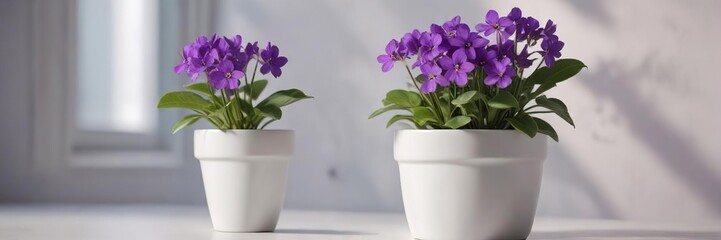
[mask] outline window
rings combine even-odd
[[[158,114],[154,107],[158,94],[158,70],[159,65],[158,48],[159,35],[158,28],[159,12],[157,0],[77,0],[77,12],[76,54],[77,58],[76,76],[75,115],[73,141],[75,150],[123,149],[152,149],[158,147]]]
[[[137,133],[146,133],[154,131],[157,126],[157,111],[152,107],[157,96],[157,70],[158,66],[157,51],[158,33],[157,29],[158,19],[157,1],[151,0],[78,0],[77,55],[78,59],[77,78],[77,129],[86,130]]]

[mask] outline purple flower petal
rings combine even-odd
[[[444,69],[448,70],[453,69],[453,60],[447,56],[443,56],[438,60],[438,64]]]
[[[494,10],[490,10],[487,12],[486,19],[486,23],[489,23],[487,24],[492,25],[498,21],[499,17],[498,13]]]
[[[522,13],[520,8],[516,7],[514,7],[510,12],[508,16],[508,18],[514,21],[518,21],[522,16]]]
[[[456,85],[461,86],[459,87],[463,87],[467,84],[468,80],[468,77],[466,72],[458,71],[457,74],[457,78],[455,81]]]
[[[385,51],[390,57],[395,51],[398,47],[398,43],[397,40],[393,39],[386,45]]]
[[[432,80],[428,80],[424,82],[423,82],[421,86],[421,91],[424,93],[428,93],[437,91],[436,90],[436,82]]]
[[[454,64],[460,64],[464,62],[466,62],[467,58],[465,54],[461,51],[457,51],[453,53],[452,58]]]
[[[274,65],[278,66],[279,67],[283,67],[288,61],[289,60],[285,57],[281,56],[276,58],[273,60]]]
[[[504,76],[499,79],[498,84],[499,88],[504,89],[510,85],[511,83],[511,77],[507,76]]]
[[[231,76],[232,79],[239,79],[243,78],[245,74],[241,71],[234,70],[236,71],[232,71]]]
[[[392,61],[387,61],[389,62],[385,62],[382,64],[382,68],[381,68],[383,72],[387,72],[391,70],[394,66],[394,62]]]
[[[175,66],[174,69],[175,73],[179,73],[184,72],[188,69],[188,65],[187,64],[183,62],[184,63],[181,63]]]
[[[260,69],[260,71],[262,74],[266,74],[270,72],[270,65],[268,64],[263,64]]]
[[[475,67],[472,63],[468,62],[462,62],[459,67],[459,71],[461,71],[467,73],[472,71]]]
[[[280,67],[276,67],[272,66],[270,67],[271,73],[275,78],[276,78],[281,76],[282,72]]]
[[[484,80],[484,84],[490,86],[494,85],[495,84],[499,81],[499,76],[495,74],[488,74]]]
[[[239,80],[237,79],[226,79],[227,84],[227,88],[233,90],[238,88],[239,84]]]

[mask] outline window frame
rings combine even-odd
[[[145,168],[164,169],[180,167],[190,151],[182,147],[191,133],[190,129],[171,136],[169,130],[173,123],[182,116],[181,110],[164,110],[159,112],[157,132],[150,134],[140,134],[79,130],[75,121],[76,116],[77,52],[77,0],[59,0],[49,4],[42,1],[33,1],[31,11],[33,18],[31,22],[31,46],[30,61],[33,66],[47,66],[31,73],[33,101],[33,166],[44,174],[50,176],[64,169],[91,168]],[[163,26],[163,21],[175,21],[176,26],[168,27],[158,27],[158,65],[159,93],[180,89],[183,82],[182,78],[171,71],[165,71],[161,69],[172,69],[171,57],[182,45],[183,39],[192,39],[198,34],[212,29],[212,11],[215,1],[204,2],[189,0],[159,0],[159,26]],[[163,2],[176,4],[172,7],[163,7]],[[172,19],[163,19],[163,14],[170,14]]]

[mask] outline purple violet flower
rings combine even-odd
[[[522,17],[522,12],[520,8],[516,7],[514,7],[510,12],[507,17],[511,20],[515,22],[521,19]]]
[[[240,71],[234,69],[233,63],[229,60],[225,60],[219,64],[215,70],[209,73],[209,85],[215,89],[228,89],[233,90],[238,88],[240,79],[244,77],[244,73]]]
[[[554,36],[555,36],[556,29],[556,25],[553,21],[549,19],[546,24],[542,31],[544,38],[548,38]]]
[[[433,63],[427,63],[429,64],[424,64],[420,66],[421,71],[426,77],[426,81],[424,81],[421,87],[421,91],[424,93],[436,92],[437,85],[445,86],[449,86],[449,82],[442,74],[442,69],[437,65]]]
[[[554,35],[555,36],[545,38],[541,44],[541,48],[545,51],[540,52],[543,57],[545,63],[549,68],[555,63],[555,59],[561,57],[561,51],[565,45],[564,42],[558,40],[558,37]]]
[[[245,53],[248,57],[249,58],[253,58],[257,56],[258,56],[259,52],[258,42],[257,41],[253,43],[248,42],[245,48]]]
[[[442,40],[442,36],[439,34],[427,32],[423,32],[420,39],[421,49],[420,54],[421,52],[421,64],[433,60],[445,51],[448,50],[441,46]]]
[[[517,25],[517,29],[516,38],[518,41],[531,40],[537,40],[541,38],[542,33],[543,29],[539,29],[540,25],[539,21],[532,17],[528,17],[526,18],[522,18],[518,21]],[[535,43],[530,43],[533,44]]]
[[[519,68],[527,68],[531,66],[536,59],[529,59],[530,55],[528,51],[528,45],[526,45],[518,55],[516,58],[516,62]]]
[[[405,46],[406,53],[400,53],[407,56],[415,55],[419,53],[420,48],[420,40],[421,34],[419,30],[418,29],[414,29],[414,30],[408,33],[404,34],[404,35],[401,39],[400,44]]]
[[[511,64],[511,60],[507,57],[503,57],[501,60],[493,59],[486,65],[484,69],[487,75],[484,80],[484,84],[491,86],[497,84],[499,88],[503,89],[507,87],[511,84],[512,80],[511,77],[515,76],[515,72]]]
[[[385,50],[386,54],[377,56],[377,62],[382,64],[382,68],[381,68],[383,72],[387,72],[391,70],[394,66],[394,62],[397,61],[401,60],[401,58],[398,52],[397,53],[399,46],[398,41],[394,39],[392,39],[386,46]]]
[[[259,54],[262,59],[262,65],[259,71],[263,74],[267,74],[269,71],[277,79],[282,73],[281,68],[287,63],[288,59],[283,56],[279,56],[279,49],[276,45],[272,45],[269,41],[267,47]]]
[[[186,72],[190,77],[191,73],[187,70],[189,70],[189,66],[191,62],[191,60],[197,53],[191,44],[184,46],[181,56],[182,58],[180,63],[174,67],[174,71],[177,73]]]
[[[463,52],[469,60],[474,60],[476,57],[476,48],[482,48],[487,45],[489,41],[481,37],[475,32],[470,32],[470,28],[465,24],[461,24],[456,31],[456,37],[448,39],[449,44],[454,47],[458,47],[460,49],[456,50]]]
[[[512,21],[507,17],[499,17],[498,13],[494,10],[489,10],[486,16],[485,23],[481,23],[476,26],[476,31],[483,32],[485,36],[489,36],[495,32],[499,34],[503,38],[501,39],[506,39],[512,35],[515,31],[515,27]]]
[[[474,61],[477,66],[482,67],[492,60],[497,58],[497,54],[496,51],[492,50],[488,51],[484,48],[478,48],[476,51],[476,57],[475,61]]]
[[[457,85],[462,87],[466,85],[468,81],[468,77],[467,74],[474,69],[474,65],[467,61],[466,55],[461,51],[457,51],[453,53],[452,57],[444,56],[439,59],[438,62],[442,68],[446,70],[446,74],[445,76],[448,81],[453,81]]]
[[[202,72],[209,72],[215,69],[215,64],[220,61],[219,55],[216,49],[209,49],[211,50],[204,55],[198,54],[196,58],[191,58],[190,71],[199,73]],[[197,78],[197,75],[195,75],[195,79],[191,77],[194,82]],[[199,48],[203,50],[203,47]]]

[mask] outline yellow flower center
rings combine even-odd
[[[503,72],[498,72],[498,76],[501,77],[503,76]]]
[[[429,77],[429,79],[433,80],[433,78],[434,80],[436,76],[435,75],[435,74],[430,74]]]
[[[231,78],[232,74],[231,76],[231,73],[226,73],[225,76],[225,78]]]
[[[494,23],[493,26],[494,29],[498,29],[500,27],[498,23]]]
[[[459,70],[459,65],[455,65],[454,68],[455,70]]]

